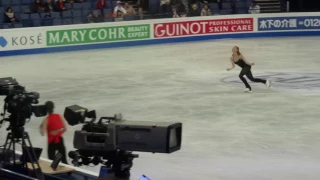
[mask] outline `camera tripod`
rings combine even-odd
[[[16,168],[17,165],[15,153],[16,147],[16,143],[18,143],[21,138],[22,142],[21,144],[24,155],[23,153],[22,166],[28,169],[27,160],[27,159],[32,162],[31,163],[32,169],[35,174],[36,178],[40,180],[45,180],[43,173],[39,164],[30,139],[28,133],[24,131],[16,133],[16,135],[13,130],[7,134],[6,142],[5,143],[2,156],[5,156],[7,152],[11,149],[11,145],[14,154],[13,155],[13,164]],[[27,146],[27,141],[29,144],[29,146]],[[31,148],[30,150],[27,148]],[[5,158],[7,157],[3,157],[3,159]],[[35,166],[36,164],[37,168]]]

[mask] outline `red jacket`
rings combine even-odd
[[[61,132],[56,135],[50,135],[49,132],[54,130],[58,130],[59,129],[64,128],[63,120],[59,114],[52,114],[47,117],[47,125],[48,139],[48,143],[59,143],[60,141],[60,137],[62,137],[63,132]]]
[[[107,0],[98,0],[97,4],[96,5],[96,9],[106,9],[107,8],[106,1]]]

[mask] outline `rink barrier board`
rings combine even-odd
[[[26,55],[31,54],[53,53],[62,52],[76,51],[97,49],[114,48],[126,47],[139,46],[152,45],[174,43],[180,43],[198,41],[202,41],[218,39],[239,38],[268,38],[277,37],[310,36],[320,36],[320,31],[298,31],[300,32],[294,31],[295,32],[289,31],[282,32],[272,32],[250,33],[229,34],[217,35],[209,35],[197,36],[170,38],[156,39],[140,41],[129,41],[125,42],[105,43],[93,44],[70,46],[63,46],[44,48],[32,49],[28,49],[5,51],[0,52],[0,56]]]
[[[320,12],[314,12],[312,13],[291,13],[269,14],[257,14],[253,15],[249,14],[197,17],[160,19],[154,20],[127,21],[123,22],[101,23],[73,25],[42,27],[13,29],[6,29],[0,30],[0,56],[5,56],[61,52],[86,50],[108,48],[115,48],[137,46],[174,43],[178,43],[220,39],[243,38],[265,38],[272,37],[305,36],[320,36]],[[144,26],[149,26],[148,38],[136,39],[121,39],[111,40],[112,34],[108,32],[107,41],[102,41],[92,42],[88,41],[88,36],[89,32],[86,32],[86,41],[68,44],[50,44],[48,32],[68,31],[76,30],[83,31],[91,29],[115,29],[127,26]],[[179,24],[189,24],[188,33],[184,35],[161,37],[163,36],[157,36],[160,31],[155,31],[157,24],[173,24],[179,26]],[[238,19],[252,19],[250,24],[250,31],[232,31],[230,26],[241,26],[238,24],[227,24]],[[17,45],[13,43],[13,37],[18,37],[24,42],[28,42],[27,45]],[[201,29],[201,33],[193,34],[189,32],[196,30],[192,28],[192,21],[199,26],[198,30]],[[229,26],[229,31],[218,32],[215,28],[220,26],[222,28]],[[173,27],[172,25],[171,29],[177,28],[176,31],[182,32],[183,27]],[[200,28],[200,22],[211,22]],[[165,34],[170,34],[170,30],[162,28]],[[297,28],[288,28],[289,25],[296,24]],[[294,18],[302,20],[301,21],[291,22]],[[208,28],[215,29],[211,32],[208,32]],[[213,23],[222,21],[222,25]],[[266,20],[264,27],[261,21]],[[207,32],[203,33],[205,28]],[[4,39],[8,42],[4,43]],[[305,19],[307,18],[314,18],[312,19]],[[19,43],[17,39],[15,42]],[[30,43],[35,42],[34,45]],[[69,31],[70,39],[71,36]],[[39,36],[41,40],[39,41]]]

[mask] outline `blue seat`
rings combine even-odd
[[[219,10],[219,5],[216,3],[213,3],[209,4],[210,9],[215,11],[218,10]]]
[[[82,3],[83,5],[83,9],[92,9],[92,3],[88,2]]]
[[[15,16],[17,20],[20,20],[21,18],[21,14],[19,13],[15,13]]]
[[[51,17],[54,18],[61,18],[61,16],[60,12],[51,12]]]
[[[124,16],[123,20],[124,18],[124,21],[131,21],[135,20],[135,16]]]
[[[40,19],[40,14],[38,13],[33,13],[31,14],[30,15],[30,19],[35,20]]]
[[[55,26],[60,25],[62,25],[62,20],[60,19],[54,19],[53,22],[54,27]]]
[[[230,3],[222,3],[222,9],[231,9],[232,8],[232,4]]]
[[[3,29],[7,29],[12,28],[12,24],[3,24],[2,27]]]
[[[30,18],[29,14],[20,14],[21,21],[22,20],[29,20]]]
[[[71,11],[63,11],[62,16],[64,18],[71,18],[72,16],[72,15]]]
[[[21,5],[21,1],[19,0],[12,0],[12,5],[19,5],[17,6]]]
[[[4,13],[6,9],[4,8],[6,7],[0,7],[0,15],[1,17]]]
[[[33,27],[39,27],[43,24],[41,24],[41,19],[32,19],[33,25]]]
[[[18,13],[22,12],[21,11],[21,7],[19,6],[14,6],[12,7],[13,11],[13,12]]]
[[[112,1],[112,7],[115,7],[117,5],[117,1]],[[151,3],[153,2],[148,2]]]
[[[11,7],[12,5],[12,0],[2,0],[2,6],[7,7]]]
[[[13,26],[15,28],[22,28],[24,26],[20,23],[14,23]]]
[[[20,12],[26,13],[25,12],[27,11],[25,10],[30,10],[30,6],[26,5],[22,5],[24,6],[20,6]]]
[[[74,18],[73,20],[73,24],[83,24],[82,19],[80,18]]]
[[[45,12],[43,13],[39,13],[40,18],[42,18],[51,17],[50,13]]]
[[[238,14],[248,14],[248,10],[246,9],[237,9],[236,12]]]
[[[108,17],[109,18],[105,18],[104,21],[107,22],[114,22],[114,18]]]
[[[247,8],[247,3],[245,2],[235,2],[235,7],[238,8],[242,8],[240,9]]]
[[[77,18],[78,17],[83,17],[82,12],[81,10],[73,10],[72,13],[73,17]]]
[[[63,25],[68,25],[72,24],[72,19],[63,19],[62,22]]]
[[[82,16],[85,17],[86,17],[89,12],[92,13],[92,11],[90,10],[83,10]]]
[[[33,0],[22,0],[21,3],[23,5],[29,5],[29,6],[35,1]]]
[[[22,18],[20,20],[24,28],[25,27],[32,27],[32,20],[31,22],[29,14],[20,14],[20,18]]]
[[[81,3],[73,3],[73,9],[78,10],[82,10],[83,8],[83,4]]]
[[[73,9],[72,8],[72,4],[70,3],[65,3],[65,6],[67,10]]]
[[[112,1],[111,0],[107,0],[106,2],[107,6],[107,8],[111,8],[112,6]]]
[[[52,26],[53,24],[53,18],[46,18],[42,19],[41,23],[43,27],[44,26]]]
[[[228,15],[233,13],[233,10],[231,9],[222,9],[224,10],[220,10],[220,15]]]
[[[103,9],[103,13],[106,14],[111,14],[112,13],[112,9]]]

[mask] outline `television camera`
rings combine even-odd
[[[3,108],[4,112],[0,115],[4,117],[0,122],[0,127],[7,120],[10,124],[7,130],[11,130],[15,138],[19,139],[22,138],[22,134],[24,131],[24,127],[26,120],[31,118],[33,113],[36,117],[41,117],[47,115],[46,105],[40,105],[36,106],[32,104],[38,104],[39,102],[38,100],[40,96],[38,92],[27,92],[24,87],[20,85],[16,80],[10,77],[11,78],[0,78],[0,96],[6,96],[4,100],[4,106]],[[11,113],[6,119],[6,112]]]
[[[130,170],[133,165],[133,159],[138,158],[138,154],[133,154],[132,151],[159,153],[171,153],[180,150],[182,138],[182,123],[159,122],[145,121],[130,121],[124,120],[121,114],[115,114],[114,117],[101,117],[96,123],[96,115],[95,111],[89,111],[85,108],[77,105],[73,105],[65,108],[64,116],[69,125],[73,126],[79,124],[84,124],[81,130],[75,131],[73,144],[75,149],[77,150],[69,152],[69,156],[75,166],[94,164],[95,165],[102,164],[111,169],[115,177],[126,179],[130,177]],[[85,121],[86,118],[91,118],[91,121]]]
[[[7,121],[10,124],[6,131],[10,131],[7,135],[4,147],[2,151],[1,160],[1,164],[5,160],[11,159],[6,156],[6,154],[9,154],[11,146],[15,153],[15,143],[22,141],[22,149],[25,149],[27,154],[26,157],[31,160],[35,160],[36,158],[35,152],[33,150],[29,151],[27,147],[27,142],[29,143],[29,147],[33,148],[28,133],[24,131],[24,126],[26,123],[27,119],[30,119],[33,113],[37,117],[41,117],[47,115],[47,110],[45,105],[34,105],[39,103],[38,99],[40,97],[39,93],[35,92],[27,92],[24,87],[20,85],[16,80],[11,77],[5,78],[0,78],[0,96],[6,96],[4,99],[4,106],[3,108],[4,112],[0,114],[3,117],[0,121],[0,127],[2,127],[3,123]],[[36,176],[40,179],[44,179],[41,168],[37,168],[37,171],[33,163],[32,164],[33,169],[36,170]],[[15,155],[13,152],[12,160],[16,166]],[[11,114],[7,118],[6,115],[7,112]],[[23,162],[24,166],[27,162]],[[38,163],[36,167],[40,167]]]

